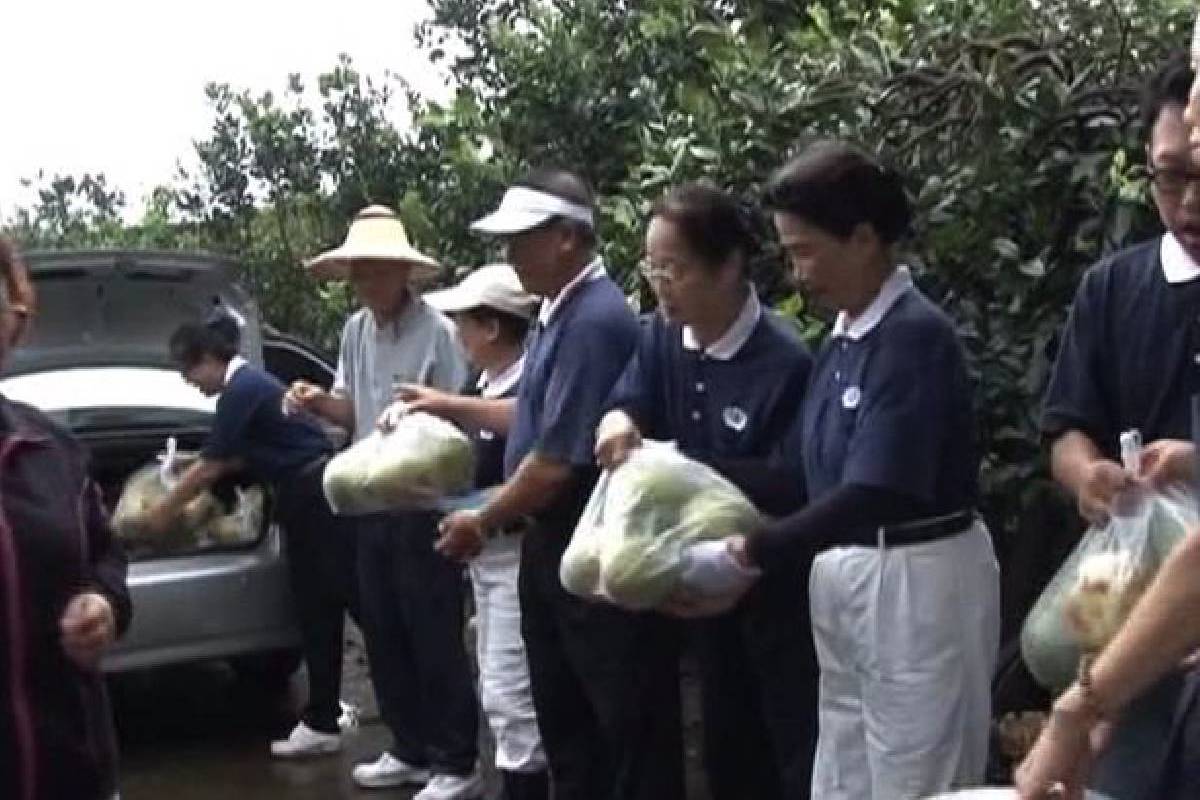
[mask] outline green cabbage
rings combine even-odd
[[[394,429],[386,433],[376,431],[330,461],[323,476],[324,491],[333,510],[340,514],[363,514],[394,509],[431,507],[439,498],[462,493],[471,487],[474,468],[473,450],[469,439],[455,426],[434,416],[419,412],[400,416]]]
[[[1084,649],[1092,653],[1103,647],[1119,628],[1163,561],[1197,522],[1197,510],[1189,490],[1170,487],[1160,493],[1147,495],[1133,514],[1113,515],[1106,524],[1090,528],[1047,585],[1024,621],[1020,636],[1021,657],[1039,684],[1055,693],[1063,690],[1075,679]]]
[[[559,567],[562,586],[576,595],[601,597],[629,609],[639,610],[660,607],[676,588],[683,569],[682,552],[687,545],[697,541],[754,532],[762,522],[758,512],[737,488],[706,465],[687,458],[668,445],[649,441],[634,452],[624,464],[603,475],[585,509]]]

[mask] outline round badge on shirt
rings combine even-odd
[[[745,411],[738,407],[734,406],[727,406],[722,413],[722,418],[725,425],[729,428],[737,432],[743,431],[748,423],[748,417]]]
[[[857,386],[849,386],[843,391],[841,400],[844,410],[856,410],[861,401],[861,389]]]

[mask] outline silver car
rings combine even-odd
[[[183,449],[198,447],[210,428],[215,402],[184,382],[169,359],[166,343],[173,330],[183,321],[201,319],[218,303],[243,318],[243,356],[277,374],[286,383],[300,376],[328,386],[333,376],[327,361],[296,340],[263,332],[255,305],[230,278],[231,264],[213,256],[172,253],[106,251],[31,253],[27,258],[38,293],[38,313],[27,341],[13,352],[0,384],[3,395],[41,408],[73,431],[90,449],[93,472],[111,512],[130,473],[153,460],[172,435]],[[237,671],[260,680],[285,680],[298,664],[298,634],[294,619],[283,546],[277,526],[265,521],[255,540],[234,546],[180,539],[166,550],[132,548],[129,581],[134,607],[133,626],[106,658],[105,669],[114,672],[206,659],[229,659]]]

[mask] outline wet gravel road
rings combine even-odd
[[[121,800],[284,800],[318,800],[411,798],[415,789],[359,790],[349,776],[354,763],[374,758],[389,741],[374,705],[361,644],[352,634],[347,643],[342,697],[361,708],[361,727],[345,737],[341,754],[303,761],[281,761],[269,757],[269,740],[287,733],[293,723],[297,699],[304,697],[303,670],[286,686],[272,691],[237,680],[226,665],[213,663],[135,673],[115,677],[111,683],[121,747]],[[689,798],[708,800],[698,773],[695,737],[689,737]],[[495,777],[489,774],[489,799],[497,793]]]

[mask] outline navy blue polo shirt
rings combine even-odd
[[[281,411],[285,387],[278,379],[257,367],[246,363],[235,372],[218,398],[212,430],[201,451],[204,457],[216,460],[242,459],[250,472],[260,479],[273,482],[285,479],[299,469],[332,450],[332,445],[315,421],[304,416],[286,415]]]
[[[614,390],[608,406],[628,412],[645,438],[675,441],[682,453],[709,464],[717,458],[766,459],[784,456],[783,447],[799,416],[805,388],[812,365],[812,356],[790,325],[769,310],[764,308],[746,339],[736,351],[723,357],[684,346],[682,327],[655,314],[645,320],[636,352]],[[798,453],[791,454],[800,480]]]
[[[834,334],[824,345],[815,364],[804,407],[801,430],[805,472],[810,498],[816,500],[839,486],[854,484],[891,490],[920,500],[931,515],[950,513],[975,506],[979,458],[973,412],[972,393],[962,347],[950,318],[910,283],[906,273],[897,272],[889,280],[876,303],[890,290],[896,299],[872,328],[854,336]],[[870,308],[859,320],[864,320],[873,312]]]
[[[505,478],[511,477],[525,456],[533,452],[576,468],[583,498],[595,473],[593,452],[595,430],[612,388],[632,354],[638,335],[638,322],[620,290],[606,274],[579,283],[563,296],[549,321],[539,322],[529,340],[513,425],[510,429],[505,454]],[[565,492],[563,497],[538,516],[562,522],[573,513],[580,492]]]
[[[504,483],[504,459],[507,437],[500,433],[489,429],[475,428],[469,433],[473,446],[475,461],[474,488],[485,489]],[[521,364],[517,364],[509,369],[517,369],[516,376],[511,385],[493,386],[474,385],[468,393],[474,396],[509,399],[516,397],[519,386],[519,379]]]
[[[1200,278],[1168,284],[1160,257],[1161,237],[1114,254],[1087,271],[1077,292],[1062,336],[1040,423],[1045,434],[1052,439],[1073,428],[1084,433],[1110,458],[1119,458],[1119,433],[1137,427],[1147,442],[1164,438],[1191,439],[1191,398],[1197,391],[1197,358],[1200,351]]]

